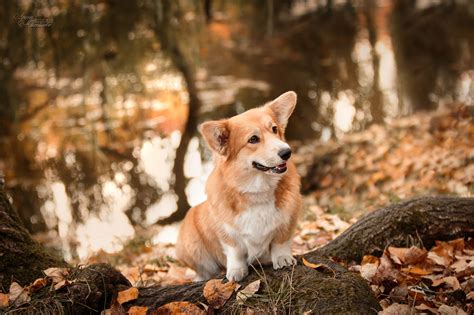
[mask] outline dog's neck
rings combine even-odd
[[[280,176],[273,176],[262,173],[261,174],[257,173],[257,174],[243,178],[241,180],[238,187],[236,187],[239,192],[245,194],[255,194],[274,193],[276,189],[281,178]]]

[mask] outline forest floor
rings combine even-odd
[[[462,106],[454,106],[450,109],[429,113],[420,113],[404,118],[394,119],[383,125],[373,125],[364,131],[347,135],[337,141],[302,143],[293,143],[298,148],[295,160],[303,177],[304,213],[299,223],[294,239],[294,254],[301,254],[325,244],[347,228],[362,215],[379,207],[399,200],[422,195],[441,195],[472,196],[474,191],[474,129],[472,109]],[[409,249],[388,249],[382,258],[365,257],[361,265],[351,267],[369,281],[385,309],[392,303],[395,313],[401,313],[404,306],[396,306],[400,303],[424,312],[442,313],[441,306],[458,308],[450,311],[473,311],[474,289],[474,242],[470,240],[460,240],[450,243],[440,243],[432,249],[423,249],[421,244]],[[134,286],[181,284],[190,281],[194,275],[193,271],[180,265],[174,258],[173,239],[176,235],[177,225],[164,227],[155,226],[138,232],[136,238],[126,244],[121,252],[113,254],[99,252],[86,262],[107,262],[112,264],[128,278]]]

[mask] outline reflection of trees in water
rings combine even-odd
[[[60,180],[66,184],[66,190],[71,201],[74,219],[81,221],[78,200],[85,196],[89,201],[88,210],[95,211],[103,201],[93,192],[101,176],[112,177],[111,163],[134,160],[132,152],[150,132],[160,136],[160,112],[143,106],[152,98],[167,101],[170,106],[161,112],[171,111],[174,103],[180,100],[172,93],[147,90],[142,80],[147,63],[159,63],[159,72],[174,72],[173,66],[182,72],[186,70],[176,64],[182,56],[172,59],[163,57],[153,30],[157,3],[163,1],[109,1],[84,5],[74,1],[57,3],[52,1],[47,3],[32,2],[24,8],[16,2],[5,2],[0,8],[2,28],[1,35],[5,42],[1,47],[0,95],[4,101],[1,107],[2,137],[2,150],[0,157],[6,166],[7,183],[16,194],[29,194],[36,197],[35,187],[41,184],[47,171],[51,173],[49,180]],[[134,201],[126,212],[133,223],[140,223],[146,208],[158,199],[161,192],[142,177],[146,175],[135,167],[130,173],[129,183],[136,190]],[[184,54],[196,54],[194,21],[180,24],[173,40],[186,42]],[[20,26],[14,18],[19,11],[26,16],[54,15],[52,26],[43,28]],[[36,157],[38,145],[48,144],[52,140],[59,154],[40,162]],[[23,202],[35,207],[17,207],[32,211],[21,215],[29,222],[33,213],[39,214],[40,199],[27,197]],[[29,101],[32,89],[38,89],[45,100],[41,105],[32,105]],[[14,75],[18,68],[31,74],[40,73],[36,80],[41,82],[35,87],[31,85],[34,79],[24,75],[20,80]],[[75,169],[64,164],[64,159],[72,146],[76,160]],[[44,219],[26,223],[29,227],[36,230],[45,230]],[[174,16],[160,24],[160,30],[166,31],[174,21]],[[185,142],[177,158],[184,161],[187,144]],[[69,104],[73,95],[81,99],[80,104]],[[130,109],[126,99],[133,99],[135,108]],[[195,103],[196,91],[189,96],[191,103]],[[51,130],[43,131],[44,123],[51,125]],[[176,8],[189,10],[189,4]],[[189,143],[190,135],[185,133],[184,139]],[[183,20],[183,10],[177,18]],[[64,79],[68,82],[66,86],[60,84]],[[187,127],[195,130],[196,120],[193,125]],[[175,117],[176,121],[182,121],[183,117]],[[183,111],[178,107],[177,116]],[[194,3],[192,9],[200,9]],[[171,59],[172,66],[165,65]],[[176,181],[184,181],[184,175]],[[194,84],[190,78],[188,86]]]
[[[436,108],[440,98],[447,97],[455,99],[455,87],[461,72],[474,68],[474,60],[468,56],[474,56],[474,38],[473,33],[474,17],[469,8],[473,8],[472,4],[461,4],[457,5],[453,2],[447,2],[421,10],[415,9],[415,2],[408,0],[398,0],[394,8],[391,22],[392,37],[398,70],[398,84],[401,94],[405,112],[418,109],[431,109]]]

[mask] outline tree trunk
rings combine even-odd
[[[23,285],[28,284],[37,278],[43,276],[42,271],[52,266],[58,267],[67,265],[63,260],[49,253],[33,240],[28,232],[21,222],[18,214],[11,204],[9,199],[4,190],[2,182],[0,189],[0,283],[3,288],[8,288],[11,282],[15,281]]]
[[[311,258],[307,258],[310,262],[327,266],[320,270],[313,269],[301,264],[301,257],[298,257],[298,264],[293,268],[286,268],[282,270],[274,270],[270,267],[259,267],[240,283],[242,288],[257,279],[261,279],[260,292],[264,298],[252,302],[254,308],[259,309],[266,313],[270,310],[276,310],[281,314],[288,312],[299,314],[312,310],[312,314],[339,314],[343,313],[376,314],[380,307],[367,282],[358,275],[326,258],[311,254]],[[132,304],[146,306],[153,310],[167,303],[177,301],[188,301],[198,304],[198,302],[207,303],[203,295],[203,289],[206,281],[186,285],[163,287],[156,287],[140,288],[139,299]],[[239,314],[248,307],[236,304],[235,293],[220,312],[227,313]]]
[[[315,251],[319,255],[337,257],[343,260],[360,262],[363,256],[369,254],[380,256],[387,246],[397,246],[402,247],[421,243],[424,247],[429,248],[433,246],[436,240],[446,240],[474,236],[474,198],[440,197],[423,197],[386,207],[365,215],[347,230],[325,246]]]
[[[186,84],[189,100],[188,106],[189,110],[187,119],[176,154],[173,170],[175,176],[174,189],[178,197],[177,211],[168,217],[158,221],[158,224],[165,225],[177,222],[183,219],[190,207],[185,191],[187,181],[184,172],[184,163],[189,143],[192,138],[197,127],[199,112],[201,106],[201,102],[198,96],[198,91],[195,82],[195,77],[192,65],[179,45],[176,32],[172,30],[173,27],[171,22],[173,12],[172,8],[173,2],[169,0],[155,0],[155,33],[162,46],[163,52],[167,54],[171,60],[173,64],[181,74]]]

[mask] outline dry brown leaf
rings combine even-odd
[[[9,305],[9,296],[6,294],[0,293],[0,309],[3,309],[8,307]]]
[[[148,310],[148,307],[137,306],[133,306],[128,310],[127,314],[132,315],[146,315]]]
[[[455,290],[460,290],[461,288],[460,284],[457,278],[453,276],[448,276],[450,277],[445,277],[440,279],[434,280],[432,280],[432,286],[435,287],[436,287],[442,284],[446,284]]]
[[[453,246],[454,250],[454,251],[458,251],[462,252],[463,251],[465,247],[464,238],[460,238],[458,239],[457,239],[449,241],[448,242],[449,245]]]
[[[47,280],[44,278],[38,278],[29,286],[28,287],[28,291],[31,293],[35,292],[40,289],[46,286],[47,284]]]
[[[411,310],[409,306],[407,305],[395,303],[385,309],[379,312],[378,314],[381,315],[411,315]]]
[[[70,283],[67,279],[63,280],[55,284],[54,287],[55,290],[58,290],[64,287],[65,286],[69,285]]]
[[[255,280],[257,281],[252,282],[245,287],[245,288],[238,292],[236,297],[237,303],[241,305],[244,304],[247,299],[252,296],[259,290],[260,286],[260,280]]]
[[[436,246],[432,248],[428,254],[428,258],[432,260],[435,263],[439,265],[447,267],[448,266],[453,262],[454,252],[455,246],[459,247],[461,245],[457,243],[453,245],[447,242],[436,241]]]
[[[469,267],[469,264],[465,261],[467,260],[462,259],[460,260],[458,260],[452,264],[451,264],[450,268],[451,268],[456,272],[460,272],[464,270]]]
[[[30,301],[31,299],[29,295],[27,290],[19,285],[18,283],[14,282],[12,282],[10,286],[10,287],[8,295],[10,304],[17,306]]]
[[[137,288],[134,287],[118,292],[117,302],[120,304],[126,303],[126,302],[134,300],[138,298],[139,292]]]
[[[474,300],[474,291],[469,292],[466,296],[466,299],[469,300]]]
[[[378,267],[378,264],[376,263],[368,263],[363,265],[362,265],[360,269],[360,273],[362,277],[370,282],[375,275],[377,271]]]
[[[455,306],[450,306],[443,304],[438,309],[439,314],[442,315],[467,315],[467,313]]]
[[[394,280],[398,282],[402,282],[401,281],[404,277],[399,271],[399,270],[394,267],[393,263],[389,257],[384,253],[380,259],[380,264],[377,269],[377,271],[372,280],[373,283],[378,284],[382,283],[383,280]]]
[[[182,315],[187,314],[200,315],[204,315],[207,313],[201,309],[196,305],[192,303],[188,302],[171,302],[160,307],[151,313],[153,315]]]
[[[419,248],[415,246],[411,246],[413,247],[407,248],[389,247],[387,250],[389,254],[391,259],[396,263],[402,265],[408,265],[417,263],[425,260],[427,256],[427,251],[423,249]]]
[[[49,268],[43,271],[46,276],[51,278],[54,284],[58,283],[66,279],[66,278],[69,274],[68,269],[66,268],[62,268],[52,267],[54,268]]]
[[[233,293],[237,284],[233,281],[225,283],[222,282],[222,279],[210,279],[205,285],[203,291],[204,296],[208,302],[214,309],[218,309],[222,307],[227,301]]]
[[[431,307],[423,303],[422,303],[419,305],[415,306],[416,309],[420,311],[425,311],[427,310],[434,314],[436,314],[438,311],[438,309],[433,307]]]

